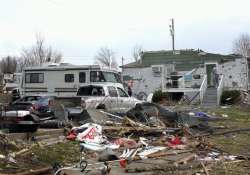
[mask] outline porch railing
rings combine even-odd
[[[220,105],[221,96],[223,91],[224,85],[224,78],[223,74],[220,78],[219,84],[217,90],[217,105]]]
[[[204,97],[207,87],[207,75],[204,75],[202,83],[199,90],[200,92],[200,103],[202,103]]]

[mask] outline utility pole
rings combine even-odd
[[[124,60],[124,58],[123,55],[121,59],[122,63],[122,72],[123,72]]]
[[[111,71],[112,65],[112,56],[110,56],[109,59],[109,68]]]
[[[174,24],[174,20],[172,17],[171,22],[170,26],[169,24],[170,30],[170,34],[172,38],[172,47],[173,53],[174,55],[175,49],[175,31]]]
[[[124,57],[121,58],[122,62],[122,68],[124,64]]]
[[[123,71],[124,61],[124,57],[122,55],[121,59],[122,63],[121,72],[121,80],[123,83],[123,77],[122,74],[123,76]]]

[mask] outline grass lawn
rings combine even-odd
[[[208,138],[210,142],[214,143],[217,147],[231,154],[240,155],[250,156],[250,133],[249,131],[247,132],[235,133],[223,135],[213,136],[211,136]],[[223,120],[211,123],[213,125],[219,125],[224,126],[227,128],[224,130],[227,130],[245,128],[250,128],[250,108],[235,106],[222,109],[224,108],[219,108],[212,110],[208,111],[212,114],[212,113],[218,116],[228,116],[223,118],[225,119]],[[216,167],[210,174],[219,174],[217,175],[224,174],[250,174],[250,161],[244,161],[246,162],[225,165],[221,165]]]

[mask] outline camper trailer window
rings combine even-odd
[[[80,72],[79,75],[79,82],[81,83],[85,83],[86,81],[86,73],[84,72]]]
[[[44,81],[44,74],[42,73],[26,73],[25,76],[25,83],[43,83]]]
[[[120,81],[118,80],[116,74],[112,72],[103,72],[105,80],[108,82],[112,82],[116,83]]]
[[[74,82],[74,74],[65,74],[65,82]]]
[[[119,75],[114,73],[115,72],[109,72],[95,71],[91,71],[90,74],[90,81],[93,82],[108,82],[121,83],[121,81]]]
[[[90,81],[93,82],[105,82],[105,79],[102,72],[100,71],[91,71],[90,74]]]

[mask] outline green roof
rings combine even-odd
[[[175,67],[177,71],[186,71],[199,67],[199,66],[204,64],[204,62],[216,62],[221,63],[233,60],[237,58],[238,58],[242,57],[238,55],[225,55],[209,53],[204,52],[200,50],[179,50],[174,52],[176,53],[174,54],[173,55],[173,51],[151,51],[143,52],[141,56],[142,60],[124,65],[123,67],[126,68],[144,67],[148,67],[152,65],[167,64],[175,64]]]

